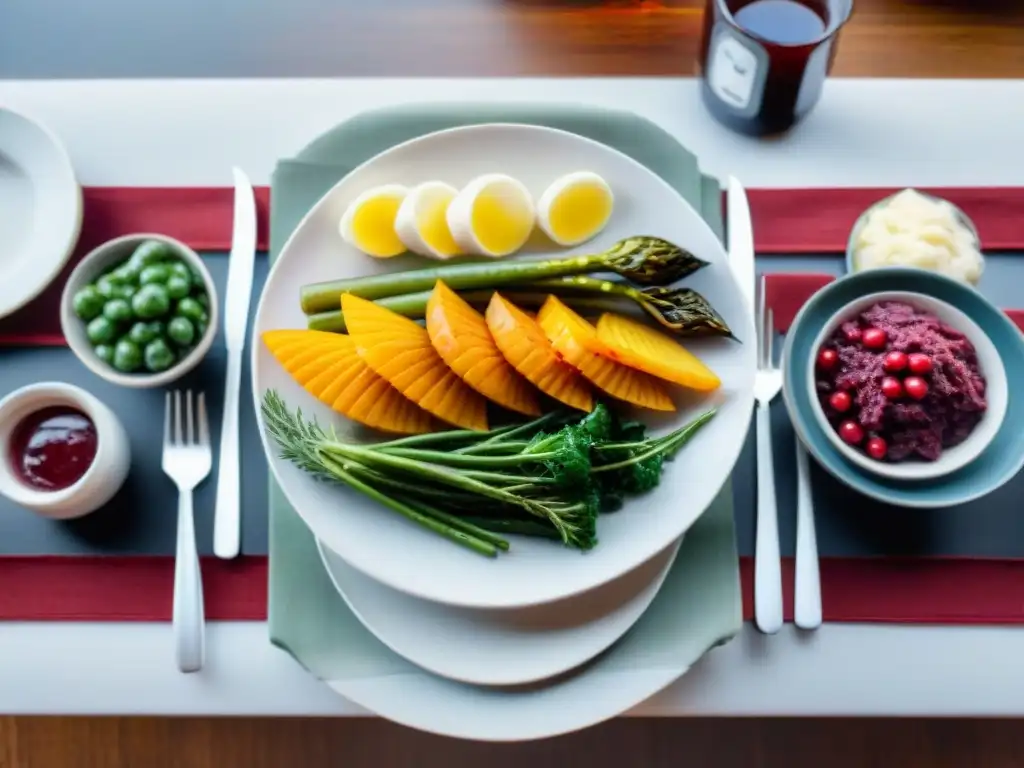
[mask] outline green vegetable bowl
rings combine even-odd
[[[196,367],[211,347],[218,323],[217,295],[210,273],[197,253],[181,242],[163,235],[146,233],[123,236],[100,245],[85,256],[69,276],[62,295],[60,310],[62,331],[73,353],[95,374],[112,383],[135,388],[159,387],[168,385]]]

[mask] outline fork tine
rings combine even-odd
[[[165,412],[163,436],[163,440],[165,446],[171,443],[172,434],[171,431],[171,420],[172,398],[171,392],[167,391],[165,395]]]
[[[764,368],[766,358],[765,353],[766,333],[765,323],[766,315],[766,280],[763,275],[758,284],[757,299],[757,308],[755,320],[756,324],[756,331],[758,347],[758,368]]]
[[[205,392],[200,392],[198,396],[198,421],[199,443],[205,446],[210,444],[209,429],[208,419],[205,401]]]
[[[191,445],[195,443],[195,429],[193,411],[193,393],[190,388],[186,393],[186,422],[187,444]]]
[[[181,394],[180,390],[174,390],[174,444],[179,446],[183,444],[182,439],[182,424],[181,401]]]
[[[774,368],[774,355],[773,348],[775,332],[774,331],[774,323],[773,310],[769,308],[767,312],[765,335],[765,346],[766,368],[770,369]]]

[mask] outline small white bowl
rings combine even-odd
[[[907,303],[922,311],[933,314],[943,322],[963,333],[975,347],[981,372],[986,380],[986,397],[988,408],[970,435],[959,445],[944,450],[937,461],[909,460],[891,463],[876,460],[850,446],[842,440],[827,418],[819,403],[816,387],[814,360],[808,368],[807,386],[814,404],[815,418],[835,448],[849,461],[874,474],[895,480],[914,481],[928,480],[947,475],[965,466],[979,456],[994,438],[1006,414],[1008,403],[1008,383],[1004,366],[996,347],[980,327],[964,313],[950,304],[925,294],[890,290],[866,295],[847,304],[832,316],[819,332],[812,347],[812,354],[816,356],[824,343],[843,322],[878,302],[895,301]]]
[[[144,233],[123,236],[100,245],[85,256],[71,273],[65,285],[61,300],[60,315],[62,331],[72,351],[89,370],[111,383],[134,388],[147,388],[167,386],[196,367],[212,346],[219,320],[217,291],[208,269],[196,252],[176,239],[159,234]],[[110,268],[127,260],[142,242],[156,240],[168,244],[183,261],[195,269],[202,275],[207,292],[209,321],[204,336],[186,357],[167,370],[157,373],[124,373],[117,370],[97,356],[86,334],[86,324],[74,312],[73,299],[78,290],[96,280]]]
[[[0,446],[4,460],[0,462],[0,492],[16,504],[49,518],[68,519],[82,517],[107,503],[121,487],[128,473],[130,462],[129,440],[123,426],[111,409],[91,394],[73,385],[57,382],[46,382],[26,386],[0,399]],[[81,411],[93,422],[97,435],[97,451],[93,462],[83,476],[72,486],[58,491],[44,491],[30,487],[16,475],[9,457],[13,432],[25,418],[42,409],[56,406],[67,406]]]
[[[878,209],[890,203],[898,193],[894,193],[874,203],[857,217],[847,242],[845,258],[847,274],[853,274],[864,270],[856,263],[856,243],[871,214]],[[975,245],[980,250],[980,235],[973,221],[957,206],[951,202],[920,190],[914,189],[920,195],[933,201],[946,203],[950,206],[958,222],[972,234]],[[917,267],[913,265],[891,265],[906,268],[926,269],[923,267]],[[969,281],[963,281],[973,285],[977,284]],[[875,269],[885,267],[871,267]]]

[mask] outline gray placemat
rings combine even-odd
[[[701,178],[695,159],[662,129],[632,114],[599,109],[510,106],[437,105],[422,107],[399,107],[367,113],[343,124],[311,144],[296,160],[281,161],[273,175],[271,202],[271,260],[307,210],[340,178],[365,159],[400,141],[457,124],[493,122],[530,122],[570,130],[622,149],[655,170],[700,210],[705,197],[714,201],[709,222],[721,233],[720,195],[711,193],[716,184]],[[314,538],[271,479],[270,522],[269,629],[272,642],[288,651],[314,674],[328,680],[396,674],[422,674],[375,639],[361,624],[334,590],[317,557]],[[619,669],[671,663],[689,666],[709,647],[734,635],[742,624],[742,609],[730,487],[728,483],[710,509],[690,531],[663,588],[642,619],[608,656],[608,663]],[[692,644],[687,638],[712,638]]]

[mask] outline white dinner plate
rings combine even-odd
[[[548,679],[580,666],[608,648],[637,621],[657,594],[679,550],[679,541],[624,576],[571,599],[518,609],[467,609],[423,600],[390,588],[364,575],[318,541],[318,550],[331,581],[354,614],[372,634],[393,651],[430,672],[463,683],[496,686],[522,685]]]
[[[0,107],[0,275],[0,318],[9,315],[33,299],[57,277],[76,245],[82,224],[82,197],[69,156],[56,136],[41,124],[22,114]]]
[[[492,124],[441,131],[399,145],[364,163],[339,182],[307,214],[283,248],[264,286],[254,326],[256,338],[266,330],[307,326],[299,304],[300,287],[308,283],[422,266],[425,260],[408,257],[377,261],[350,248],[339,238],[338,222],[347,205],[368,188],[385,183],[412,184],[438,178],[459,187],[481,172],[512,172],[536,196],[559,175],[585,168],[603,175],[614,191],[617,206],[606,229],[592,241],[574,249],[547,249],[545,255],[566,256],[604,250],[620,239],[639,234],[660,236],[690,250],[710,265],[683,281],[706,297],[730,325],[739,341],[720,338],[688,341],[687,345],[719,375],[723,386],[706,396],[682,392],[677,413],[648,421],[655,434],[675,429],[714,404],[718,413],[666,467],[661,484],[649,494],[630,500],[623,510],[600,519],[597,547],[583,554],[544,540],[515,538],[511,551],[495,559],[485,558],[427,532],[347,488],[317,481],[280,457],[261,424],[261,436],[273,472],[287,498],[319,540],[358,570],[390,587],[427,600],[474,608],[513,608],[560,600],[609,582],[649,560],[683,534],[717,494],[733,468],[749,427],[756,360],[753,322],[719,241],[703,220],[667,183],[643,166],[611,148],[570,133],[536,126]],[[307,395],[277,363],[262,343],[255,343],[252,362],[254,395],[259,402],[268,389],[277,390],[289,405],[335,429],[342,438],[354,436],[351,423]]]

